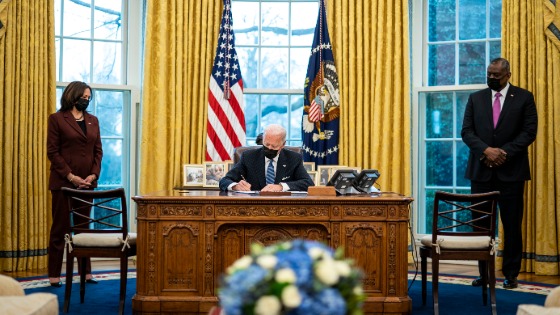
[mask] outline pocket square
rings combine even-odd
[[[289,176],[285,176],[287,177],[283,177],[281,180],[289,179],[291,177]]]

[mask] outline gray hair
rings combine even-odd
[[[505,69],[508,74],[510,71],[510,64],[508,60],[504,58],[500,57],[499,57],[494,59],[489,63],[492,64],[497,64],[499,63],[503,69]]]
[[[286,141],[286,137],[287,133],[286,129],[281,125],[277,124],[273,124],[266,126],[263,133],[263,140],[267,134],[272,135],[280,135],[284,142]]]

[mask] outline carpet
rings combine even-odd
[[[69,314],[114,314],[118,312],[119,272],[104,272],[93,274],[100,283],[96,285],[86,284],[85,304],[79,304],[79,277],[74,277]],[[490,306],[482,306],[481,289],[470,286],[473,277],[464,277],[449,275],[440,275],[440,314],[465,315],[490,313]],[[514,290],[506,290],[501,287],[502,281],[498,279],[496,294],[498,315],[515,315],[518,304],[534,304],[543,305],[547,295],[554,286],[534,283],[520,282],[519,288]],[[433,314],[431,287],[431,283],[428,283],[427,301],[426,306],[421,305],[421,280],[419,275],[414,278],[414,274],[409,274],[409,295],[412,300],[412,314],[417,315],[424,315]],[[18,280],[24,288],[26,293],[47,292],[56,294],[59,300],[60,314],[62,310],[64,298],[64,286],[60,288],[49,287],[48,278],[27,278]],[[128,273],[127,292],[125,304],[125,314],[132,314],[131,300],[135,292],[136,284],[136,273],[132,271]]]

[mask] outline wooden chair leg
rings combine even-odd
[[[493,315],[497,315],[496,297],[495,290],[496,281],[495,272],[495,257],[494,257],[488,262],[489,276],[490,297],[492,313]]]
[[[73,269],[74,257],[70,254],[67,253],[66,266],[66,279],[65,288],[64,307],[63,309],[64,313],[68,313],[71,295],[72,285]]]
[[[85,257],[80,257],[80,262],[81,262],[79,267],[80,271],[80,303],[84,304],[85,296],[85,287],[86,267],[86,262],[87,258]]]
[[[439,260],[437,256],[438,255],[432,255],[432,289],[433,301],[434,315],[439,315],[439,295],[438,291],[439,287]]]
[[[487,261],[480,261],[479,264],[481,264],[481,268],[482,272],[481,271],[482,285],[482,293],[483,305],[486,306],[487,304],[487,296],[488,294],[487,289],[489,270]]]
[[[426,301],[427,295],[426,293],[427,289],[427,258],[425,254],[421,248],[421,254],[420,252],[421,260],[421,273],[422,293],[422,305],[426,305]]]
[[[124,314],[124,307],[126,292],[127,279],[128,263],[126,255],[120,258],[120,291],[119,310],[119,314]]]

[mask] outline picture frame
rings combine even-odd
[[[315,171],[315,162],[303,162],[304,167],[308,172],[311,171]]]
[[[219,187],[219,182],[222,177],[227,173],[227,168],[228,166],[226,162],[204,162],[203,177],[203,187]]]
[[[317,171],[307,171],[307,172],[311,178],[315,186],[317,186],[319,181],[319,175]]]
[[[226,160],[228,161],[223,161],[227,164],[227,168],[226,169],[228,173],[234,166],[236,164],[231,160]]]
[[[316,186],[326,186],[330,178],[330,169],[333,167],[340,166],[338,165],[319,165],[316,170],[318,178],[317,179]]]
[[[354,167],[339,165],[333,165],[329,170],[329,179],[333,176],[337,169],[338,170],[348,170],[346,169],[354,170],[358,173],[360,173],[361,169],[362,168]],[[328,180],[327,181],[328,183]]]
[[[184,164],[183,167],[183,186],[202,186],[203,184],[203,168],[204,168],[202,164]]]

